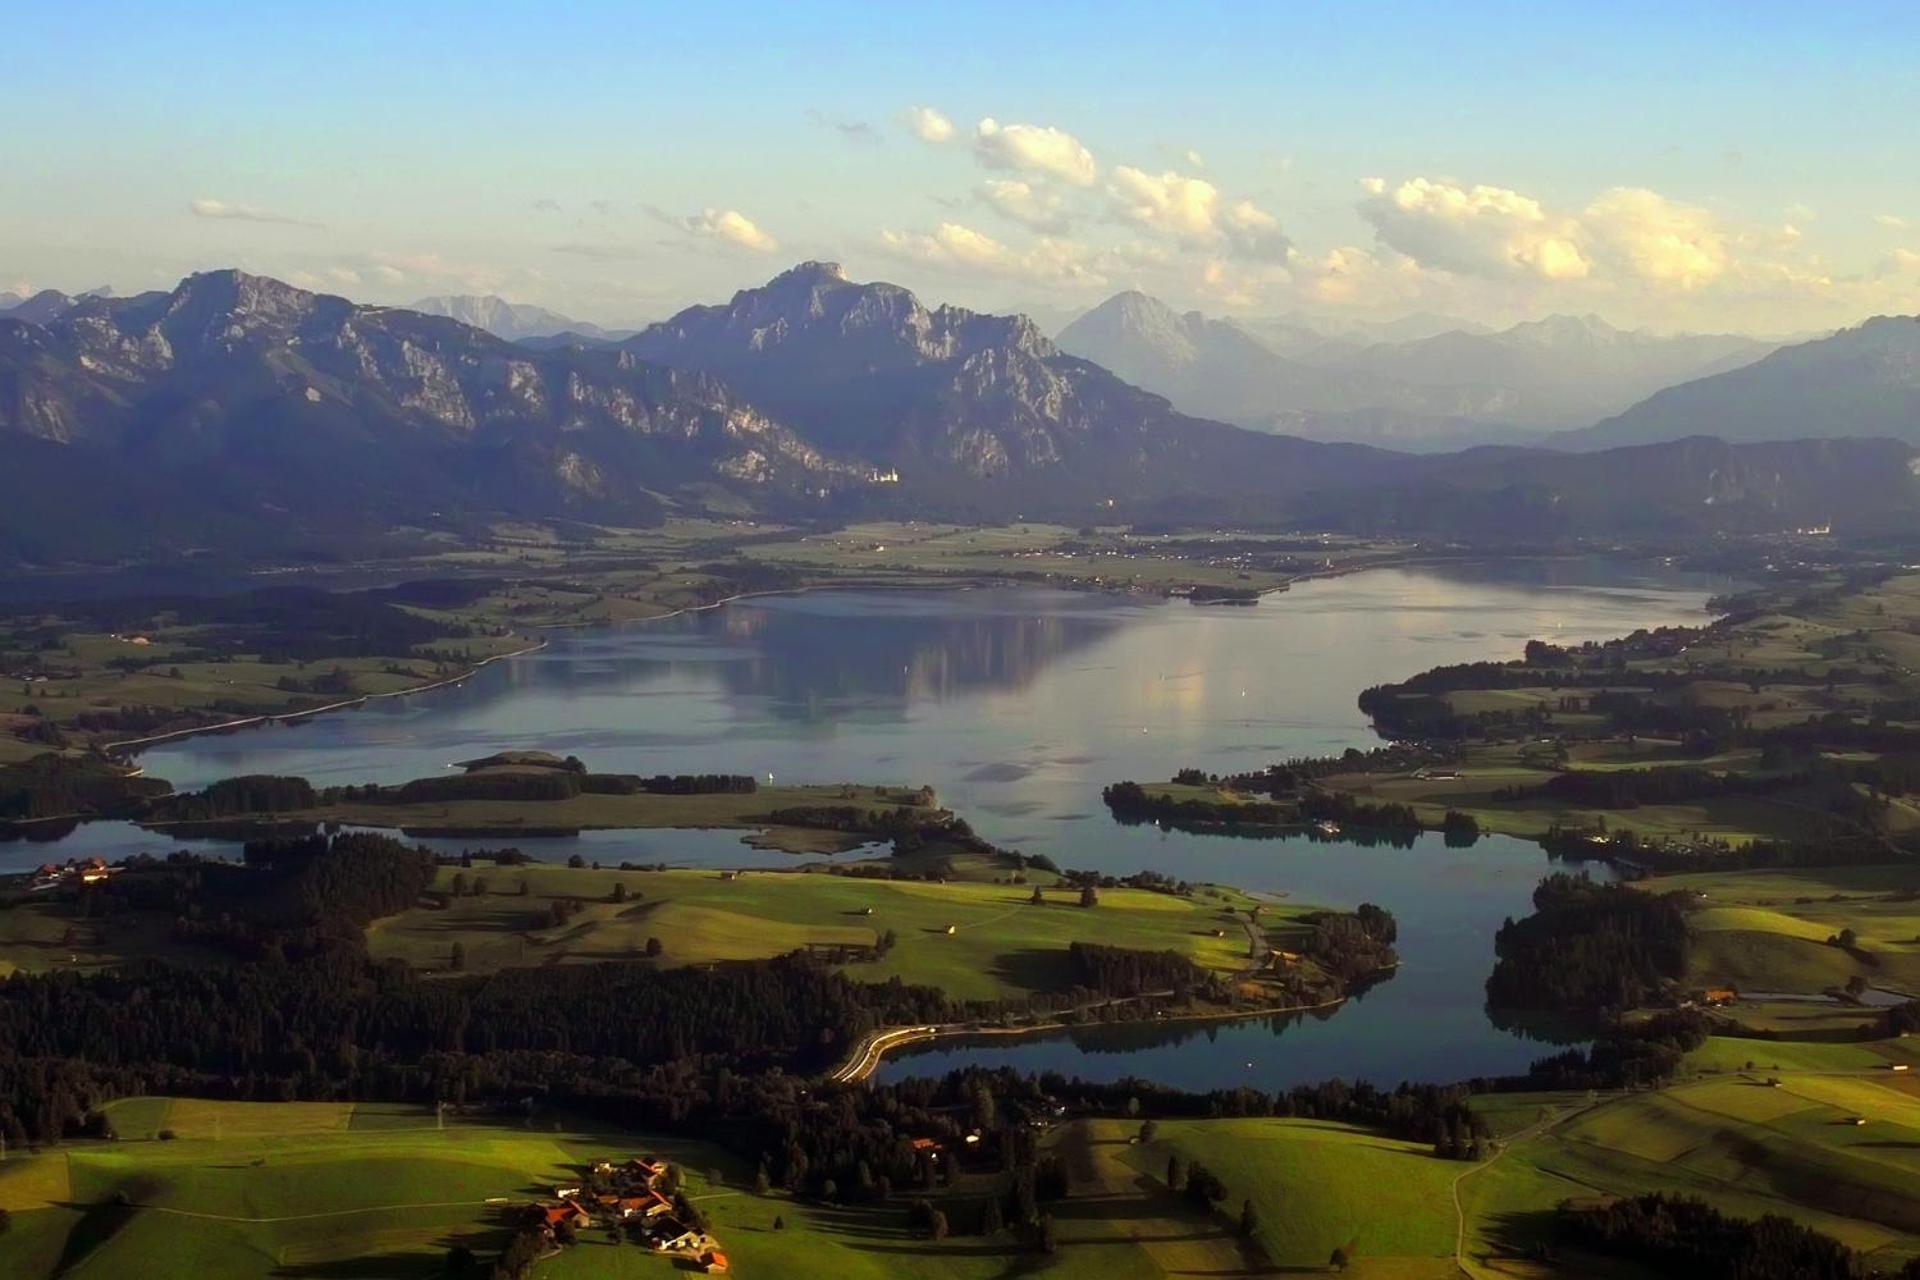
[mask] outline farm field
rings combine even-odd
[[[11,1157],[0,1167],[0,1207],[11,1213],[11,1228],[0,1242],[0,1265],[10,1280],[51,1280],[56,1276],[138,1276],[159,1280],[296,1276],[428,1280],[441,1274],[447,1248],[464,1243],[485,1258],[505,1241],[503,1205],[544,1198],[591,1160],[654,1150],[677,1163],[739,1276],[752,1280],[886,1280],[907,1274],[932,1280],[987,1280],[1032,1270],[1065,1280],[1156,1280],[1168,1276],[1245,1271],[1251,1261],[1223,1217],[1199,1214],[1130,1168],[1119,1123],[1072,1123],[1046,1136],[1043,1147],[1065,1158],[1074,1179],[1071,1197],[1047,1206],[1058,1222],[1059,1252],[1046,1258],[1017,1231],[984,1238],[972,1232],[983,1197],[1000,1189],[999,1177],[971,1173],[931,1195],[956,1226],[947,1241],[931,1242],[907,1227],[905,1205],[842,1207],[750,1192],[748,1171],[733,1156],[707,1144],[537,1120],[533,1125],[435,1122],[432,1113],[399,1106],[307,1103],[262,1104],[139,1097],[109,1106],[122,1138]],[[682,1263],[585,1231],[577,1245],[536,1265],[534,1280],[685,1275]],[[1404,1271],[1372,1271],[1363,1263],[1352,1274],[1414,1275]]]
[[[1126,1163],[1146,1179],[1163,1182],[1169,1155],[1200,1161],[1222,1178],[1231,1192],[1220,1212],[1237,1219],[1242,1199],[1252,1199],[1259,1222],[1257,1239],[1268,1260],[1287,1271],[1324,1268],[1335,1247],[1345,1247],[1355,1261],[1349,1273],[1358,1276],[1391,1276],[1408,1280],[1452,1276],[1455,1221],[1449,1194],[1453,1180],[1472,1165],[1436,1158],[1429,1146],[1402,1141],[1336,1122],[1286,1118],[1160,1121],[1153,1142],[1126,1146],[1131,1128],[1113,1121],[1090,1125],[1090,1130],[1118,1149]]]
[[[1192,898],[1125,888],[1101,890],[1098,907],[1080,908],[1077,891],[1046,887],[1044,906],[1030,903],[1036,882],[886,880],[812,872],[678,870],[638,871],[540,866],[494,867],[482,863],[464,872],[442,867],[435,886],[451,891],[454,875],[486,880],[486,894],[452,897],[444,909],[416,909],[375,922],[367,934],[375,958],[402,958],[421,968],[445,970],[454,943],[462,946],[466,971],[643,956],[649,938],[659,938],[663,966],[768,957],[809,946],[869,947],[888,929],[897,940],[885,957],[848,966],[863,981],[892,978],[938,985],[956,998],[999,998],[1066,986],[1066,946],[1076,939],[1185,954],[1202,967],[1226,973],[1243,967],[1248,944],[1244,928],[1225,913],[1248,908],[1253,900],[1231,889],[1204,887]],[[1263,911],[1262,926],[1280,934],[1307,908],[1288,904]],[[552,924],[551,905],[558,898],[582,899],[581,912],[563,925]],[[618,885],[625,885],[625,901],[613,901]]]
[[[1805,1051],[1781,1054],[1782,1071],[1717,1073],[1655,1091],[1572,1105],[1558,1123],[1521,1138],[1461,1183],[1462,1201],[1468,1215],[1467,1254],[1490,1271],[1532,1274],[1514,1256],[1547,1237],[1552,1209],[1562,1200],[1660,1191],[1705,1197],[1722,1211],[1748,1217],[1781,1213],[1866,1253],[1871,1264],[1893,1269],[1920,1252],[1920,1199],[1912,1191],[1920,1171],[1920,1091],[1910,1078],[1886,1071],[1887,1057],[1876,1058],[1879,1070],[1838,1066],[1862,1060],[1840,1051],[1871,1049],[1860,1045],[1762,1046],[1748,1041],[1753,1059],[1768,1062],[1771,1049]],[[1723,1041],[1711,1056],[1695,1055],[1695,1065],[1738,1052]]]

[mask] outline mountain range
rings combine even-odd
[[[190,276],[168,293],[75,300],[41,324],[0,313],[0,429],[10,466],[0,469],[0,552],[36,563],[239,549],[266,558],[478,526],[498,516],[647,524],[669,510],[756,511],[780,518],[843,519],[866,515],[1293,523],[1367,531],[1549,537],[1573,534],[1770,529],[1825,520],[1862,527],[1905,527],[1917,507],[1910,448],[1890,442],[1830,441],[1739,447],[1702,439],[1587,456],[1498,447],[1430,457],[1258,432],[1188,415],[1094,362],[1062,351],[1029,320],[926,305],[897,285],[852,282],[833,264],[805,263],[719,305],[693,307],[616,344],[518,345],[455,319],[347,301],[232,270]]]
[[[1369,334],[1330,334],[1267,324],[1257,331],[1241,323],[1174,311],[1157,300],[1132,292],[1116,295],[1069,325],[1058,337],[1063,348],[1101,363],[1188,411],[1257,429],[1432,452],[1482,444],[1540,442],[1551,432],[1586,426],[1662,388],[1759,359],[1773,348],[1762,340],[1730,335],[1658,335],[1618,330],[1596,317],[1555,316],[1492,333],[1461,328],[1394,340],[1369,340]]]
[[[1889,437],[1920,445],[1920,317],[1877,317],[1832,336],[1780,349],[1753,364],[1660,391],[1618,415],[1560,439],[1565,446],[1597,449],[1669,439],[1679,432],[1709,434],[1742,441],[1845,437]]]

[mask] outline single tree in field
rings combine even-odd
[[[1182,1190],[1185,1184],[1185,1174],[1177,1154],[1171,1154],[1168,1159],[1166,1178],[1167,1185],[1170,1191],[1178,1192]]]
[[[1332,1250],[1329,1260],[1329,1268],[1339,1272],[1344,1272],[1350,1263],[1351,1259],[1349,1252],[1345,1246],[1337,1246]]]
[[[1139,1140],[1143,1144],[1152,1142],[1157,1135],[1157,1122],[1150,1118],[1142,1122],[1139,1131]]]
[[[1243,1203],[1238,1225],[1239,1233],[1242,1237],[1250,1239],[1256,1234],[1258,1226],[1257,1215],[1250,1199],[1245,1199]]]
[[[463,942],[456,941],[451,945],[449,960],[449,968],[454,971],[464,971],[466,960],[466,954]]]
[[[1036,885],[1029,900],[1032,905],[1044,905],[1046,900],[1043,893],[1042,889]]]
[[[1084,908],[1096,907],[1098,903],[1098,895],[1095,887],[1090,884],[1082,888],[1079,900],[1079,905]]]
[[[1041,1217],[1039,1232],[1039,1241],[1041,1252],[1048,1254],[1055,1254],[1058,1248],[1058,1237],[1057,1226],[1053,1215],[1047,1213]]]
[[[648,957],[657,958],[662,954],[664,948],[660,939],[656,936],[650,936],[645,945],[645,953]]]

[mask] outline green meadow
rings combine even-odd
[[[1749,1218],[1779,1213],[1840,1239],[1883,1268],[1896,1268],[1920,1250],[1920,1087],[1908,1076],[1887,1070],[1890,1061],[1916,1057],[1902,1045],[1776,1045],[1722,1040],[1692,1060],[1699,1068],[1749,1058],[1769,1065],[1757,1071],[1726,1070],[1656,1091],[1583,1102],[1569,1098],[1559,1121],[1521,1138],[1460,1184],[1468,1219],[1467,1255],[1495,1270],[1518,1270],[1512,1259],[1549,1235],[1551,1212],[1563,1200],[1659,1192],[1702,1196],[1724,1211]]]
[[[1872,866],[1781,869],[1660,877],[1647,887],[1697,895],[1689,923],[1692,945],[1688,977],[1698,985],[1724,985],[1756,991],[1815,993],[1842,986],[1855,976],[1871,985],[1920,995],[1920,863]],[[1856,935],[1850,948],[1827,942],[1849,928]]]
[[[1001,998],[1068,985],[1066,947],[1077,939],[1133,948],[1176,951],[1211,971],[1230,972],[1245,966],[1248,940],[1241,920],[1253,900],[1236,891],[1207,886],[1190,898],[1127,888],[1101,890],[1097,907],[1080,907],[1078,891],[1047,885],[1040,905],[1031,902],[1036,883],[890,880],[798,871],[626,870],[478,864],[462,872],[442,867],[436,887],[451,890],[454,875],[486,880],[486,893],[452,897],[443,909],[417,908],[376,922],[367,934],[375,958],[402,958],[423,969],[445,971],[456,942],[463,948],[465,971],[644,957],[649,939],[660,939],[659,965],[672,966],[769,957],[811,946],[870,947],[889,929],[896,941],[882,959],[851,963],[848,972],[866,980],[900,979],[937,985],[958,998]],[[1264,908],[1260,922],[1270,935],[1283,940],[1304,907],[1289,905]],[[552,923],[552,902],[579,898],[584,906],[564,924]]]
[[[1126,1161],[1145,1179],[1164,1181],[1169,1155],[1203,1163],[1221,1177],[1231,1193],[1219,1212],[1236,1220],[1243,1200],[1252,1200],[1258,1220],[1257,1241],[1267,1260],[1285,1270],[1324,1268],[1335,1248],[1343,1247],[1356,1261],[1351,1274],[1438,1278],[1451,1275],[1456,1223],[1449,1194],[1453,1180],[1472,1166],[1435,1157],[1429,1145],[1410,1143],[1337,1122],[1286,1118],[1161,1121],[1152,1142],[1124,1147]],[[1132,1129],[1110,1122],[1095,1129],[1121,1140]]]

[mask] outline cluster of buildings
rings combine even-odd
[[[30,892],[41,892],[67,885],[90,885],[105,881],[113,874],[113,868],[98,856],[85,859],[73,859],[62,865],[48,863],[39,867],[30,880],[28,887]]]
[[[606,1160],[594,1164],[582,1184],[555,1186],[554,1203],[537,1205],[538,1224],[551,1235],[558,1235],[563,1228],[579,1231],[597,1227],[629,1231],[655,1252],[686,1258],[700,1271],[714,1275],[729,1272],[729,1263],[717,1240],[704,1230],[682,1222],[673,1199],[665,1193],[670,1165],[663,1158],[641,1155],[617,1165]]]

